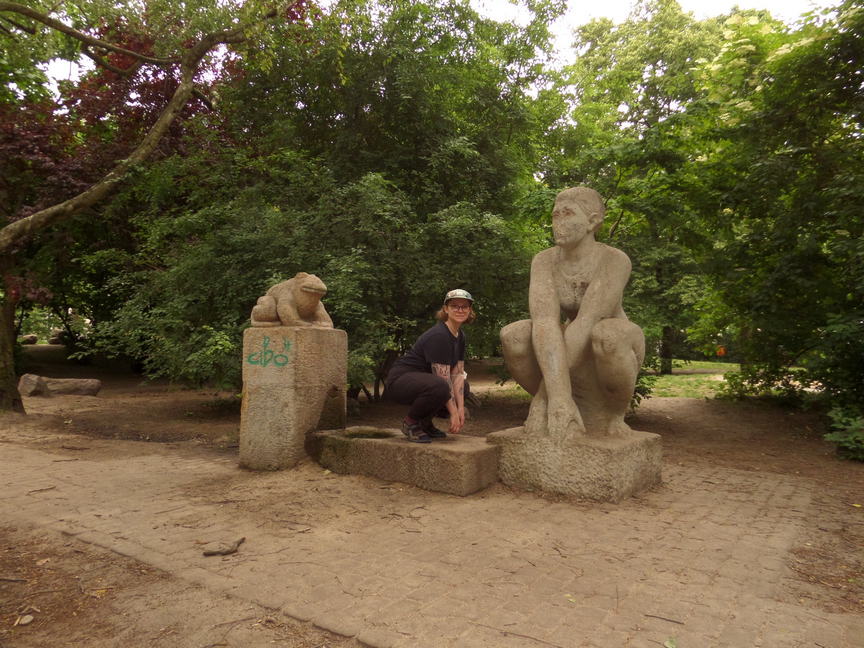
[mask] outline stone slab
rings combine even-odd
[[[57,378],[49,378],[31,374],[23,374],[20,379],[18,385],[18,391],[23,396],[39,396],[68,395],[96,396],[100,390],[102,385],[101,381],[97,379]]]
[[[657,434],[635,431],[624,437],[554,439],[549,436],[526,434],[522,426],[492,433],[487,436],[487,442],[500,448],[499,475],[502,482],[513,487],[574,496],[595,501],[616,502],[661,482],[662,452],[661,437]]]
[[[318,463],[336,473],[365,475],[385,480],[410,484],[427,490],[465,496],[480,490],[496,482],[498,477],[498,448],[485,442],[484,438],[467,436],[453,436],[427,444],[410,443],[399,430],[355,427],[342,430],[329,430],[314,432],[307,438],[307,451]]]
[[[305,457],[305,437],[312,430],[322,427],[332,428],[344,427],[346,415],[347,335],[345,331],[330,328],[298,327],[249,328],[244,333],[243,368],[243,397],[240,429],[239,462],[241,466],[256,470],[276,470],[293,467]]]

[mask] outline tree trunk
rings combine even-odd
[[[674,344],[674,329],[670,326],[664,326],[662,330],[662,334],[659,354],[660,358],[660,375],[670,375],[672,372],[673,348]]]
[[[24,413],[23,401],[18,391],[16,374],[14,364],[15,332],[15,314],[16,302],[7,289],[0,305],[0,411],[12,411]]]

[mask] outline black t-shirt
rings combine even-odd
[[[465,352],[465,334],[460,330],[458,336],[454,337],[444,322],[439,322],[419,337],[413,346],[405,355],[395,362],[388,375],[388,381],[407,372],[414,371],[432,373],[431,364],[440,364],[453,367],[459,362],[464,360]]]

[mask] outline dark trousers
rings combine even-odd
[[[386,397],[398,403],[410,406],[407,414],[410,418],[418,421],[437,414],[445,406],[451,397],[450,384],[443,378],[429,373],[414,371],[404,373],[387,382],[386,387]]]

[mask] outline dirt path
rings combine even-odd
[[[836,459],[813,416],[765,407],[685,399],[650,399],[633,419],[632,426],[664,435],[664,486],[617,505],[587,504],[514,492],[500,485],[463,499],[364,478],[331,475],[311,463],[285,473],[259,474],[236,469],[237,417],[229,395],[140,385],[126,374],[102,374],[107,386],[97,398],[27,399],[30,416],[0,418],[0,646],[7,648],[46,646],[306,646],[609,646],[745,646],[864,647],[864,508],[864,466]],[[524,418],[528,401],[485,380],[474,380],[486,403],[468,426],[473,435],[515,425]],[[361,407],[351,422],[391,425],[399,409],[378,405]],[[204,557],[204,548],[230,543],[245,536],[236,555]]]

